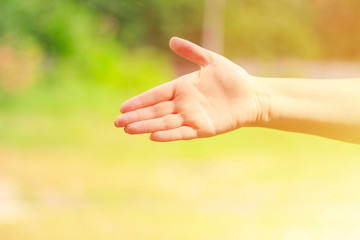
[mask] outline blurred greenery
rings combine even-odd
[[[151,143],[146,136],[127,136],[111,125],[122,102],[132,96],[176,77],[174,58],[168,49],[168,40],[173,34],[197,42],[201,42],[204,2],[199,0],[141,0],[137,1],[123,0],[2,0],[0,6],[0,238],[4,240],[27,239],[157,239],[292,239],[359,239],[360,193],[355,184],[360,180],[357,170],[360,166],[358,146],[309,136],[262,129],[244,129],[209,139],[170,143]],[[225,55],[231,58],[253,58],[274,60],[278,58],[329,59],[360,59],[358,0],[313,0],[243,1],[228,0],[225,15]]]
[[[177,0],[173,1],[157,0],[126,1],[72,0],[55,0],[51,1],[39,0],[30,1],[20,0],[3,0],[0,10],[0,50],[1,58],[4,63],[0,63],[2,89],[25,88],[40,79],[47,84],[53,84],[76,81],[95,82],[125,89],[145,89],[160,83],[173,77],[169,60],[168,41],[171,36],[178,35],[197,42],[201,40],[204,1]],[[357,42],[360,37],[356,11],[358,3],[356,0],[346,1],[290,1],[286,0],[274,1],[228,0],[224,22],[225,26],[225,55],[232,58],[247,57],[265,58],[294,57],[298,58],[317,59],[330,57],[359,59],[360,51]],[[334,18],[330,13],[337,13],[338,18]],[[18,74],[20,68],[24,74]]]
[[[309,6],[311,1],[290,1],[286,0],[272,1],[262,0],[258,1],[244,0],[246,1],[230,1],[231,6],[227,15],[226,34],[226,40],[229,44],[224,45],[227,47],[226,51],[233,54],[233,56],[251,56],[271,58],[295,56],[305,58],[313,58],[321,56],[320,42],[314,30]],[[235,51],[233,46],[236,46]]]

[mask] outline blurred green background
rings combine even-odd
[[[218,51],[256,75],[298,77],[360,77],[360,2],[356,0],[256,0],[171,0],[51,0],[2,0],[0,4],[0,240],[37,239],[90,239],[158,240],[265,239],[289,240],[310,239],[360,239],[360,191],[359,187],[360,151],[358,146],[315,137],[264,129],[243,129],[213,138],[171,143],[153,143],[146,136],[128,136],[112,125],[123,100],[197,68],[172,54],[168,48],[168,41],[171,36],[179,36]]]

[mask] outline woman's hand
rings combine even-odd
[[[177,79],[154,88],[125,102],[120,110],[123,114],[118,117],[115,122],[116,127],[124,127],[126,133],[132,134],[151,133],[151,140],[164,142],[178,140],[185,140],[204,137],[209,137],[233,130],[246,125],[251,125],[257,121],[266,119],[267,115],[263,97],[261,93],[261,86],[243,69],[226,58],[208,50],[202,48],[188,41],[178,38],[171,38],[170,47],[176,53],[200,66],[200,70],[183,76]]]

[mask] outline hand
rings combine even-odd
[[[124,127],[126,133],[132,134],[151,133],[150,140],[163,142],[208,137],[231,131],[246,125],[250,125],[264,116],[263,105],[261,101],[259,84],[242,68],[222,56],[198,46],[188,41],[178,38],[171,38],[170,43],[171,49],[176,53],[200,66],[200,70],[186,75],[152,89],[127,101],[122,105],[120,110],[123,114],[118,117],[115,122],[115,127]]]

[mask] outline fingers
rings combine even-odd
[[[123,114],[124,113],[153,105],[161,102],[170,100],[173,98],[174,92],[173,82],[170,82],[163,84],[145,92],[135,97],[128,100],[121,106],[120,110]]]
[[[158,131],[167,130],[176,128],[180,127],[183,123],[183,118],[178,114],[172,114],[161,117],[153,119],[136,122],[130,124],[125,127],[125,132],[131,134],[135,134],[150,133]]]
[[[150,137],[151,140],[161,142],[165,142],[179,140],[188,140],[192,139],[197,138],[198,135],[196,130],[190,127],[186,126],[182,126],[177,128],[169,130],[159,131],[152,133]]]
[[[170,114],[174,113],[175,109],[175,104],[171,101],[165,101],[167,102],[162,102],[149,107],[144,108],[133,111],[128,112],[121,115],[115,120],[115,126],[118,127],[124,127],[129,124],[132,123],[140,121],[152,119],[161,117]]]
[[[170,39],[170,48],[177,54],[195,63],[200,66],[204,66],[210,63],[211,57],[211,52],[193,43],[183,39],[175,37],[174,37]]]

